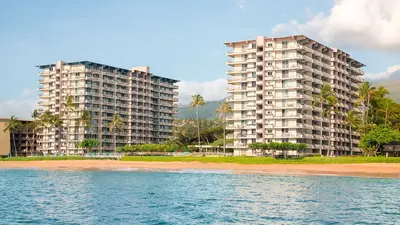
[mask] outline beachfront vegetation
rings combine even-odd
[[[336,108],[338,101],[329,83],[326,83],[322,86],[320,94],[313,97],[314,101],[312,105],[313,107],[314,108],[319,105],[321,111],[320,124],[320,130],[321,136],[323,132],[322,121],[323,123],[323,118],[328,118],[329,122],[329,127],[331,127],[331,113],[337,110],[336,109]],[[331,147],[331,139],[329,138],[328,143],[329,141],[328,146],[329,148],[326,155],[330,155]],[[322,153],[322,137],[320,140],[320,147],[319,152],[321,156]],[[331,136],[331,130],[329,130],[329,137]]]
[[[97,147],[101,144],[100,143],[97,139],[86,139],[81,142],[77,143],[77,147],[82,148],[85,152],[85,149],[87,153],[91,153],[93,149],[99,148]]]
[[[65,98],[65,100],[62,105],[63,105],[63,112],[64,116],[65,114],[69,122],[70,117],[77,107],[77,105],[78,104],[74,103],[74,99],[72,95],[67,94],[67,95]],[[66,133],[66,142],[67,146],[70,146],[70,142],[69,133],[70,128],[69,125],[71,124],[66,124],[65,135]]]
[[[376,156],[378,151],[383,145],[388,144],[392,142],[400,142],[400,132],[397,130],[393,130],[388,127],[383,125],[380,125],[375,128],[364,135],[360,142],[360,146],[363,150],[365,155],[370,156]]]
[[[90,135],[91,134],[92,122],[91,124],[92,117],[88,110],[83,110],[81,113],[81,114],[77,122],[77,124],[79,124],[83,126],[85,130],[89,130]]]
[[[196,114],[197,126],[198,142],[199,147],[201,143],[200,136],[200,131],[199,114],[199,108],[205,104],[205,102],[202,96],[197,94],[196,95],[192,95],[192,102],[190,104],[190,109],[192,110],[194,107],[196,110]]]
[[[197,127],[197,123],[196,119],[187,119],[183,120],[175,120],[174,125],[172,136],[169,142],[175,143],[180,146],[189,146],[198,144]],[[221,147],[219,139],[223,142],[224,124],[220,119],[209,120],[203,119],[199,119],[200,129],[200,140],[202,145],[213,145],[213,143],[217,144]],[[230,143],[229,139],[225,142]]]
[[[22,123],[19,121],[18,121],[16,117],[12,116],[11,117],[9,121],[8,121],[4,130],[4,132],[8,132],[7,131],[11,133],[13,145],[14,146],[15,156],[17,156],[17,148],[15,140],[15,134],[21,130],[22,128]]]
[[[361,111],[360,113],[356,113],[356,111],[351,111],[346,114],[345,119],[346,119],[345,124],[351,128],[357,130],[361,137],[359,146],[365,156],[375,156],[380,155],[383,145],[393,142],[397,142],[400,141],[399,137],[400,121],[400,104],[396,103],[388,97],[389,91],[383,87],[373,87],[369,82],[365,82],[359,85],[359,89],[357,94],[358,98],[356,105],[360,107]]]
[[[114,150],[118,149],[117,148],[116,139],[116,135],[117,133],[122,131],[124,126],[122,119],[119,114],[114,114],[111,121],[108,124],[109,131],[113,133],[113,138]]]
[[[287,158],[287,155],[288,151],[303,151],[307,148],[307,144],[300,143],[280,142],[260,143],[255,142],[257,143],[253,143],[249,144],[249,148],[253,150],[270,151],[272,151],[272,155],[274,156],[276,151],[282,151],[285,158]]]
[[[331,157],[308,157],[293,159],[286,159],[284,160],[271,157],[245,157],[241,156],[233,157],[201,157],[189,156],[185,157],[161,156],[126,156],[121,159],[121,161],[134,161],[157,162],[191,162],[214,163],[226,163],[249,164],[344,164],[367,163],[400,163],[400,157],[397,158],[395,157],[388,158],[380,156],[376,157],[359,157],[353,156]]]
[[[36,161],[55,160],[102,160],[109,159],[113,160],[117,158],[113,157],[104,157],[98,158],[94,157],[74,156],[34,156],[32,157],[18,157],[4,158],[0,158],[0,162],[3,161]]]
[[[181,146],[172,143],[168,144],[149,144],[133,145],[129,145],[118,147],[117,151],[119,152],[130,153],[139,153],[137,152],[144,153],[154,153],[173,152],[178,151],[182,149],[183,151],[182,146]],[[184,150],[188,152],[192,150],[189,148]]]
[[[223,152],[226,153],[226,127],[227,123],[226,119],[228,115],[232,114],[232,107],[226,102],[222,102],[224,103],[220,103],[220,107],[216,110],[216,112],[218,115],[218,116],[223,122],[222,127],[223,125]],[[215,146],[215,143],[214,144]]]

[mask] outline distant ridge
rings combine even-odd
[[[215,101],[210,101],[206,102],[206,104],[199,109],[199,117],[202,118],[210,119],[214,119],[217,117],[216,113],[216,109],[220,108],[219,107],[219,104],[225,101],[225,99],[221,99],[223,100]],[[178,112],[178,118],[181,119],[185,119],[196,118],[195,109],[191,110],[189,105],[184,105],[179,107]]]

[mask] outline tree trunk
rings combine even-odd
[[[329,117],[328,115],[329,119],[329,130],[328,145],[328,150],[327,155],[329,156],[331,153],[331,118],[332,120],[331,116],[331,112],[329,110]]]
[[[321,112],[320,117],[321,115],[320,124],[320,133],[321,131],[320,146],[319,153],[322,157],[322,148],[323,132],[323,124],[322,126],[323,120],[323,116],[322,112],[323,108],[322,100],[320,104],[321,110]]]
[[[201,153],[202,148],[201,150],[200,143],[200,130],[199,117],[198,113],[199,109],[197,105],[196,108],[196,115],[197,121],[198,135],[198,140],[199,150]]]
[[[223,131],[224,135],[223,133],[224,137],[223,141],[225,142],[223,142],[224,146],[223,145],[224,156],[226,153],[226,128],[224,123],[224,127]]]
[[[385,127],[387,125],[388,115],[388,107],[386,107],[385,120]]]
[[[116,132],[114,132],[114,154],[116,151],[116,145],[117,147],[116,140]]]
[[[350,145],[351,151],[350,149],[351,153],[350,151],[351,155],[353,155],[353,149],[352,134],[352,128],[350,125]]]
[[[15,139],[15,134],[16,133],[12,132],[13,143],[14,145],[15,157],[17,157],[17,151]]]
[[[370,101],[370,96],[368,93],[367,103],[366,118],[366,123],[369,124],[368,118],[369,120],[368,115],[369,117],[369,107],[368,109]]]
[[[67,122],[66,127],[67,125],[66,130],[66,146],[67,154],[69,154],[69,150],[70,152],[69,147],[69,120],[67,117]]]

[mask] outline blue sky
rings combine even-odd
[[[390,66],[400,65],[400,58],[399,54],[383,45],[373,46],[367,43],[360,46],[354,45],[346,39],[336,43],[328,37],[318,34],[319,27],[312,24],[317,18],[329,19],[330,14],[334,15],[331,10],[341,4],[335,1],[307,0],[300,1],[286,0],[277,1],[255,0],[204,0],[200,1],[176,0],[167,1],[155,0],[118,0],[112,1],[100,0],[70,1],[32,0],[22,0],[16,1],[0,0],[0,79],[8,81],[0,83],[0,116],[8,116],[14,108],[19,111],[34,107],[32,103],[36,98],[38,68],[34,65],[53,63],[58,60],[71,61],[88,60],[126,68],[148,64],[154,74],[183,80],[182,93],[183,102],[190,91],[205,92],[205,87],[212,87],[215,92],[210,98],[220,98],[225,92],[225,85],[218,87],[216,80],[225,78],[227,69],[224,42],[246,39],[254,39],[257,35],[274,36],[303,32],[324,43],[325,39],[332,45],[348,52],[369,66],[365,69],[368,74],[383,74]],[[378,0],[358,0],[369,4]],[[349,16],[348,23],[354,23],[356,19]],[[392,43],[390,39],[385,40],[398,48],[397,42]],[[347,31],[339,27],[340,35]],[[352,37],[359,37],[360,31]]]

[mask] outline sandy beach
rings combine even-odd
[[[126,162],[110,160],[61,160],[59,161],[8,161],[0,162],[0,168],[7,169],[36,169],[59,170],[114,170],[127,171],[136,169],[143,170],[149,169],[158,170],[220,170],[228,171],[234,173],[256,173],[275,174],[298,175],[328,175],[349,176],[372,177],[389,177],[400,178],[400,164],[316,164],[312,165],[308,164],[282,164],[250,165],[223,163],[210,163],[188,162]]]

